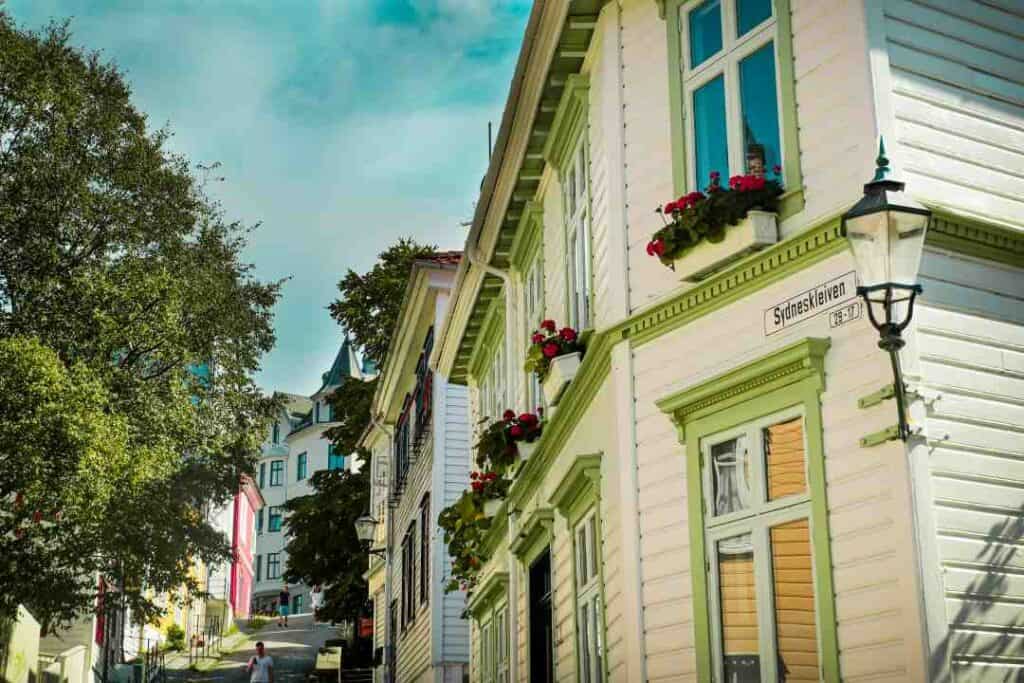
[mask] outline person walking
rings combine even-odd
[[[320,609],[323,603],[323,594],[321,586],[318,584],[313,584],[310,595],[311,606],[313,614],[312,620],[314,625],[316,625],[317,619],[317,613]]]
[[[265,647],[263,641],[256,642],[256,655],[250,658],[247,666],[247,670],[250,675],[250,683],[274,683],[273,660],[270,656],[265,653]]]
[[[290,594],[288,586],[286,582],[279,594],[278,603],[278,616],[277,626],[282,628],[282,619],[283,621],[283,627],[288,627],[288,621],[290,602]]]

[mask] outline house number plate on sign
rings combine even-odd
[[[833,310],[829,312],[829,324],[830,328],[835,328],[860,318],[862,313],[862,304],[859,300]]]
[[[856,292],[856,273],[851,271],[801,293],[764,310],[764,325],[765,335],[769,336],[791,326],[809,319],[821,313],[829,312],[829,327],[835,327],[860,317],[860,308]]]

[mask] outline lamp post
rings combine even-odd
[[[899,438],[905,442],[909,435],[904,402],[906,390],[903,382],[898,353],[905,343],[902,333],[912,320],[914,299],[923,291],[917,277],[931,211],[904,195],[904,183],[887,177],[890,172],[884,146],[884,141],[880,141],[874,178],[864,186],[864,195],[842,218],[842,233],[849,239],[859,281],[857,292],[864,300],[870,322],[879,333],[878,347],[889,353],[894,376],[894,392],[897,405]]]
[[[372,544],[375,538],[376,528],[378,521],[368,514],[364,514],[354,522],[358,540],[362,543],[368,553],[383,558],[386,552],[386,548],[373,548]]]

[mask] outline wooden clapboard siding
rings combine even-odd
[[[844,252],[634,350],[637,455],[640,513],[642,591],[648,678],[652,681],[696,680],[691,573],[702,568],[691,568],[686,501],[685,457],[672,423],[654,404],[656,400],[808,336],[832,338],[826,361],[827,388],[821,399],[841,670],[846,679],[922,680],[916,578],[913,573],[913,532],[906,514],[908,478],[897,444],[865,450],[858,445],[860,437],[891,424],[890,405],[859,411],[856,399],[892,380],[885,355],[877,353],[876,334],[865,319],[830,330],[825,316],[818,316],[769,337],[763,336],[763,309],[853,268],[850,256]]]
[[[949,631],[936,648],[948,659],[956,681],[1017,680],[1024,677],[1024,620],[1020,606],[1024,596],[1024,551],[1019,543],[1024,529],[1024,271],[928,251],[922,264],[925,303],[915,315],[917,364],[910,369],[919,374],[923,390],[933,397],[927,410],[928,468],[934,531],[933,552],[941,566],[941,596],[929,595],[931,606],[943,615]]]
[[[875,128],[871,79],[867,59],[867,40],[863,3],[854,1],[791,0],[795,88],[805,205],[804,212],[783,223],[782,236],[799,232],[807,221],[837,211],[857,198],[875,156]]]
[[[885,0],[885,28],[889,57],[895,134],[900,145],[897,160],[906,181],[915,195],[970,212],[1019,224],[1024,211],[1024,8],[1020,3],[992,3],[973,0]]]
[[[434,510],[438,511],[454,503],[465,489],[471,466],[468,391],[465,386],[446,383],[444,393],[444,437],[445,451],[443,461],[443,499],[433,504]],[[442,535],[436,527],[430,530],[434,535],[431,552],[441,560],[432,562],[434,567],[440,570],[438,575],[433,581],[434,593],[442,603],[441,633],[436,636],[441,639],[441,651],[443,660],[447,662],[469,662],[469,632],[468,622],[462,615],[465,609],[465,595],[461,592],[454,592],[446,595],[438,587],[447,582],[451,561]]]
[[[395,512],[395,521],[393,542],[393,599],[397,601],[399,612],[398,621],[396,677],[400,680],[415,681],[427,671],[431,664],[431,628],[430,603],[420,605],[419,584],[420,561],[418,540],[420,531],[419,508],[423,495],[429,491],[434,460],[433,448],[428,446],[410,467],[407,477],[407,484]],[[402,542],[408,529],[415,520],[418,533],[414,542],[416,549],[416,580],[414,584],[414,599],[416,606],[416,620],[402,632],[401,621],[401,612],[403,585],[402,578],[407,569],[403,565]]]
[[[661,224],[653,209],[675,198],[672,173],[670,116],[668,84],[668,51],[665,22],[658,15],[657,3],[644,0],[633,0],[622,4],[621,60],[622,66],[626,225],[628,240],[629,303],[632,311],[642,307],[678,286],[678,279],[656,259],[644,251],[653,234]]]

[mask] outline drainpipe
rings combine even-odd
[[[385,541],[384,630],[384,662],[385,672],[384,679],[385,683],[394,683],[389,665],[392,660],[390,651],[393,646],[390,613],[393,596],[393,563],[392,550],[393,516],[390,502],[391,486],[389,481],[388,493],[386,501],[387,507],[387,529]],[[371,414],[371,425],[384,433],[387,438],[387,455],[390,460],[393,447],[394,432],[379,420],[379,416]],[[389,480],[392,473],[389,466]]]
[[[515,299],[509,272],[495,268],[483,260],[477,248],[467,249],[467,254],[471,265],[478,267],[488,274],[495,276],[502,281],[505,298],[505,367],[507,395],[510,400],[508,407],[518,407],[515,374],[511,372],[514,338],[515,310]]]

